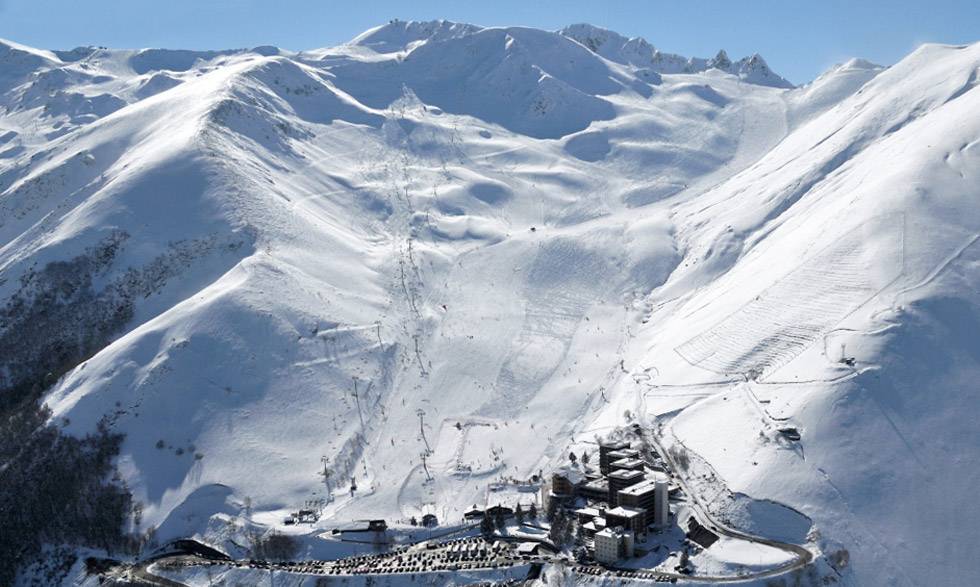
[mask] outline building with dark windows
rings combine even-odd
[[[566,465],[555,471],[552,476],[551,491],[553,495],[559,498],[566,498],[575,496],[579,487],[585,480],[584,473],[578,467],[570,465]]]
[[[626,457],[610,462],[610,472],[623,469],[630,470],[635,470],[644,471],[644,462],[639,459]]]
[[[618,496],[618,505],[625,507],[640,509],[648,513],[649,517],[652,519],[653,510],[655,502],[656,488],[656,480],[647,478],[640,482],[619,491]]]
[[[610,507],[614,507],[618,505],[618,495],[619,491],[643,481],[645,477],[643,471],[629,470],[621,470],[611,471],[608,476],[608,483],[609,487],[608,498],[608,503]]]
[[[605,512],[606,528],[622,528],[631,532],[635,535],[644,534],[647,526],[646,521],[646,513],[644,510],[619,506]]]
[[[578,490],[578,494],[584,498],[596,501],[607,501],[609,492],[608,483],[605,477],[588,481],[579,486]]]
[[[631,446],[628,442],[622,441],[608,441],[599,444],[599,465],[600,471],[603,475],[608,474],[611,460],[608,453],[623,449],[627,449]]]
[[[631,557],[633,553],[634,541],[632,533],[618,529],[606,528],[596,533],[594,541],[594,558],[599,562],[607,564],[614,564],[620,560]]]

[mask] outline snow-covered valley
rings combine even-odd
[[[980,46],[925,45],[888,69],[854,59],[795,89],[758,57],[687,59],[585,24],[558,31],[395,21],[333,48],[293,53],[270,47],[221,52],[84,48],[53,52],[0,41],[0,392],[41,395],[63,433],[80,437],[102,426],[123,436],[114,467],[142,510],[135,532],[155,529],[156,541],[195,536],[233,550],[247,527],[299,533],[282,525],[283,516],[312,502],[324,507],[316,532],[355,520],[385,518],[393,525],[429,513],[455,523],[472,504],[491,504],[501,482],[548,472],[614,429],[638,423],[690,457],[691,479],[710,513],[747,532],[807,546],[818,558],[819,579],[847,585],[968,585],[980,581],[980,562],[968,554],[980,517],[970,498],[980,481],[980,338],[980,89]],[[785,440],[784,428],[799,430],[799,443]]]

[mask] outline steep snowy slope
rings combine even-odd
[[[648,388],[649,402],[666,393],[660,386],[683,384],[686,391],[705,390],[694,381],[732,381],[681,413],[671,426],[676,441],[707,460],[733,491],[790,505],[810,518],[828,552],[848,551],[853,579],[862,584],[970,584],[980,569],[965,552],[974,521],[963,510],[978,479],[976,466],[980,441],[971,423],[980,363],[972,335],[977,319],[977,240],[980,218],[976,212],[980,92],[975,91],[980,45],[965,47],[925,46],[863,87],[859,93],[797,131],[756,164],[711,191],[676,208],[677,232],[686,236],[689,265],[678,269],[652,301],[661,301],[649,324],[651,346],[638,361],[660,374]],[[788,425],[801,430],[800,446],[783,440],[777,430]],[[704,422],[726,423],[722,437]],[[721,499],[714,504],[720,511],[736,506]]]
[[[976,472],[969,379],[977,367],[968,321],[976,318],[975,269],[978,48],[925,47],[889,70],[854,60],[795,90],[755,57],[735,63],[666,57],[643,42],[578,24],[560,32],[397,21],[364,33],[345,46],[293,54],[272,48],[223,52],[79,50],[51,53],[6,44],[0,100],[0,340],[3,390],[44,380],[55,421],[73,435],[92,430],[103,417],[125,437],[117,468],[143,509],[140,525],[164,538],[199,534],[217,542],[228,538],[229,520],[278,527],[284,514],[311,500],[329,500],[320,528],[363,517],[403,520],[430,511],[451,522],[506,477],[525,479],[563,460],[570,447],[638,417],[691,451],[692,466],[711,467],[737,495],[712,507],[760,533],[786,531],[828,556],[848,584],[917,584],[943,559],[942,540],[951,533],[964,545],[974,519],[951,531],[942,521],[964,503]],[[788,444],[775,430],[792,424],[804,434],[801,445]],[[769,509],[750,499],[771,500],[799,510]],[[959,579],[980,575],[965,559]]]

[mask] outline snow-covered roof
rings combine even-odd
[[[518,554],[534,554],[540,546],[540,543],[534,542],[522,542],[518,545],[517,550]]]
[[[638,476],[644,477],[645,473],[641,471],[625,469],[621,469],[619,470],[613,471],[607,476],[611,479],[616,478],[614,479],[627,480],[634,479]]]
[[[609,448],[616,450],[618,450],[630,447],[630,443],[626,441],[620,440],[608,440],[600,442],[600,447]]]
[[[625,518],[631,518],[644,515],[644,511],[640,509],[620,506],[606,511],[606,515]]]
[[[583,487],[591,488],[597,490],[603,490],[603,491],[608,489],[608,483],[606,479],[602,478],[597,478],[599,479],[594,479],[583,484]]]
[[[627,494],[633,496],[654,490],[657,482],[656,479],[649,479],[649,478],[641,482],[623,489],[619,490],[619,494]]]
[[[614,460],[626,458],[636,458],[639,456],[639,452],[634,449],[627,448],[611,451],[607,454],[608,458]]]
[[[572,485],[577,485],[581,483],[586,479],[584,473],[577,465],[566,464],[554,471],[554,474],[562,477],[569,481]]]
[[[625,530],[617,527],[607,527],[600,531],[596,533],[596,537],[602,537],[607,538],[618,539],[628,534],[631,534],[631,532]]]

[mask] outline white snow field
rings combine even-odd
[[[758,58],[686,59],[584,24],[561,31],[393,21],[338,47],[294,53],[268,47],[224,52],[82,49],[51,52],[0,42],[0,299],[9,309],[39,271],[90,256],[92,299],[133,291],[131,311],[98,349],[54,383],[45,399],[68,433],[84,435],[104,417],[126,437],[116,467],[143,509],[141,530],[156,527],[158,540],[195,535],[234,552],[227,527],[245,521],[280,530],[283,517],[311,500],[329,500],[316,532],[368,517],[399,523],[428,512],[455,524],[470,505],[523,500],[519,490],[493,491],[503,479],[525,479],[567,461],[568,450],[634,420],[662,430],[664,443],[689,452],[709,509],[746,532],[805,544],[819,556],[819,579],[846,585],[967,585],[980,583],[980,559],[973,555],[980,511],[973,503],[980,476],[980,243],[980,46],[925,45],[889,69],[854,59],[795,89]],[[762,564],[775,555],[726,541],[711,564],[741,556]],[[13,358],[2,358],[0,384],[14,381]],[[68,338],[87,336],[82,321],[64,325]],[[797,443],[778,433],[789,426],[801,432]]]

